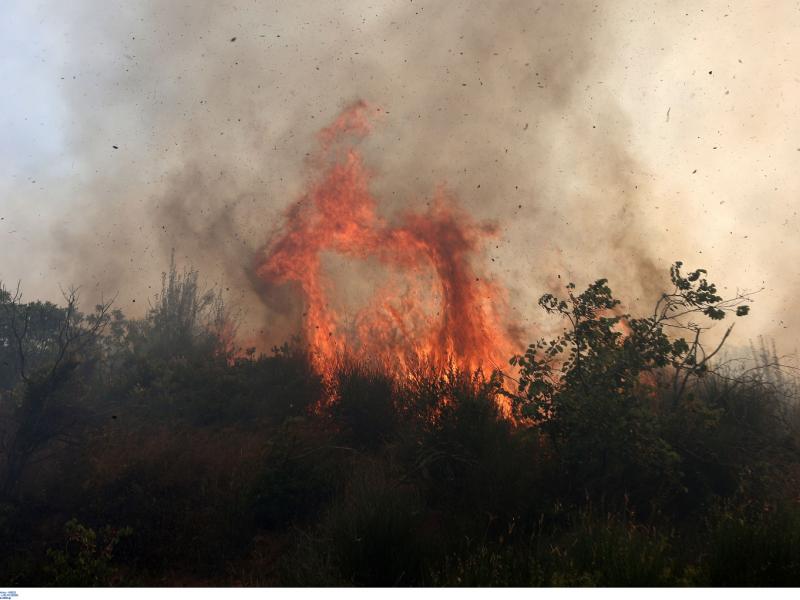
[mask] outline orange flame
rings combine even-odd
[[[421,213],[406,211],[389,220],[378,214],[378,202],[369,189],[371,176],[354,144],[369,134],[379,110],[359,101],[343,111],[333,123],[319,133],[320,153],[311,163],[320,174],[307,192],[287,209],[285,227],[266,248],[257,265],[257,275],[268,285],[295,283],[304,305],[304,334],[312,354],[313,366],[324,376],[331,376],[343,354],[370,362],[377,361],[386,371],[398,375],[408,374],[411,364],[420,360],[439,365],[453,364],[466,370],[504,366],[517,345],[505,320],[507,310],[504,290],[477,271],[472,261],[486,239],[496,234],[496,227],[475,221],[458,207],[455,198],[442,189],[436,191],[430,209]],[[349,282],[333,279],[325,268],[325,256],[337,255],[347,260],[367,261],[380,270],[385,281],[370,297],[361,299],[364,305],[350,312],[335,308],[333,298]]]

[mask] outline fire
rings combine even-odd
[[[256,273],[268,286],[294,284],[304,307],[303,331],[316,370],[330,378],[343,355],[378,364],[392,374],[405,375],[421,360],[439,366],[452,365],[468,370],[491,369],[505,365],[517,346],[506,319],[507,309],[504,290],[474,264],[486,240],[498,233],[493,225],[477,222],[459,208],[455,197],[443,188],[436,190],[426,212],[406,211],[387,219],[379,214],[379,201],[370,191],[371,174],[365,166],[356,144],[371,132],[381,110],[359,101],[343,111],[333,123],[318,134],[319,150],[310,163],[317,174],[307,192],[287,209],[285,226],[260,255]],[[343,295],[351,281],[332,276],[326,265],[331,256],[365,265],[382,282],[353,308],[337,306],[337,297]]]

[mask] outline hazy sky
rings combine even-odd
[[[795,299],[800,286],[800,2],[533,2],[310,1],[276,2],[4,1],[0,32],[0,280],[23,283],[28,296],[55,297],[60,284],[80,283],[92,294],[119,292],[119,304],[133,313],[157,284],[172,246],[213,281],[225,284],[248,310],[251,326],[276,317],[256,301],[247,277],[253,253],[280,224],[280,213],[308,181],[306,154],[314,148],[314,134],[350,101],[362,97],[389,112],[363,149],[389,208],[420,205],[438,184],[447,185],[477,217],[497,221],[502,235],[487,254],[488,271],[509,286],[516,319],[529,324],[541,319],[534,302],[558,273],[581,284],[604,275],[634,305],[660,283],[651,268],[666,269],[675,258],[705,268],[728,291],[766,287],[736,337],[738,344],[763,332],[777,337],[784,351],[795,351],[799,318]]]

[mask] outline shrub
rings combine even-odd
[[[120,528],[104,527],[99,536],[94,530],[79,523],[75,518],[65,524],[65,542],[62,549],[48,549],[47,555],[50,562],[45,568],[45,573],[49,576],[51,585],[62,587],[86,587],[120,585],[118,570],[112,565],[116,546],[125,538],[131,535],[133,531],[128,527]]]
[[[646,527],[624,517],[609,515],[602,517],[595,516],[590,510],[583,510],[575,518],[573,526],[554,549],[552,585],[562,586],[645,587],[668,585],[675,585],[678,581],[674,560],[671,551],[669,538],[652,527]]]
[[[341,427],[345,440],[360,448],[374,449],[384,442],[394,430],[396,425],[394,398],[395,385],[391,376],[372,365],[345,360],[336,371],[334,384],[336,392],[336,399],[331,409],[331,415],[335,422]]]
[[[423,506],[418,490],[391,477],[380,466],[368,461],[357,466],[344,492],[338,496],[324,516],[320,526],[299,541],[299,545],[289,559],[285,573],[285,585],[351,585],[384,586],[413,585],[422,582],[429,558],[435,547],[435,541],[426,537],[421,527],[423,523]]]
[[[800,583],[800,510],[796,506],[764,507],[755,511],[743,511],[737,508],[720,510],[713,515],[709,527],[711,531],[710,543],[703,571],[707,585],[720,586],[797,587]]]
[[[269,442],[262,471],[250,491],[250,509],[254,516],[256,525],[267,529],[286,528],[296,519],[302,520],[316,513],[335,493],[337,479],[343,468],[343,459],[349,458],[350,449],[335,446],[331,434],[316,423],[303,419],[296,419],[285,423]]]
[[[669,410],[678,409],[689,384],[707,373],[710,362],[719,349],[705,350],[700,338],[707,327],[697,323],[701,317],[717,322],[731,313],[741,317],[749,313],[747,294],[723,300],[713,283],[708,282],[702,269],[683,275],[679,261],[670,270],[673,290],[662,295],[650,317],[636,318],[619,313],[619,304],[604,278],[596,281],[578,295],[574,283],[567,284],[565,300],[546,293],[538,303],[549,313],[558,315],[568,326],[557,338],[532,343],[523,355],[511,358],[511,364],[520,366],[519,392],[513,399],[518,416],[538,425],[548,434],[563,466],[568,493],[606,499],[625,495],[641,506],[673,498],[681,489],[680,456],[664,437],[655,384],[663,373],[670,375]],[[667,334],[671,331],[688,332],[690,341]],[[723,335],[723,344],[731,328]]]

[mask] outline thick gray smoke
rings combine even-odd
[[[723,282],[758,288],[770,276],[768,287],[786,289],[773,268],[760,269],[764,243],[752,254],[737,253],[737,222],[754,189],[719,191],[708,175],[719,165],[701,157],[721,146],[729,150],[749,132],[733,128],[738,112],[712,138],[695,124],[696,94],[707,91],[706,106],[728,110],[729,92],[744,94],[740,79],[758,76],[754,64],[744,68],[752,16],[743,10],[730,17],[744,44],[737,56],[722,13],[706,14],[687,3],[610,3],[501,1],[418,2],[98,2],[52,3],[39,9],[44,19],[58,24],[64,54],[56,58],[63,77],[59,90],[67,106],[64,167],[45,179],[42,194],[63,198],[26,242],[40,273],[108,294],[119,291],[119,304],[133,314],[156,285],[174,247],[181,262],[194,264],[210,284],[220,284],[246,312],[244,330],[274,338],[288,334],[273,301],[266,304],[253,280],[253,257],[281,224],[282,211],[310,181],[307,156],[317,148],[314,134],[349,103],[361,97],[386,112],[362,150],[375,175],[374,190],[387,211],[424,205],[440,184],[453,191],[473,216],[498,222],[501,234],[486,254],[487,270],[509,287],[516,319],[525,326],[541,318],[534,307],[537,295],[570,277],[580,284],[604,275],[632,306],[648,306],[664,283],[668,266],[676,257],[712,269]],[[720,51],[689,40],[700,32],[713,32],[728,45]],[[20,199],[11,208],[20,222],[25,205]]]

